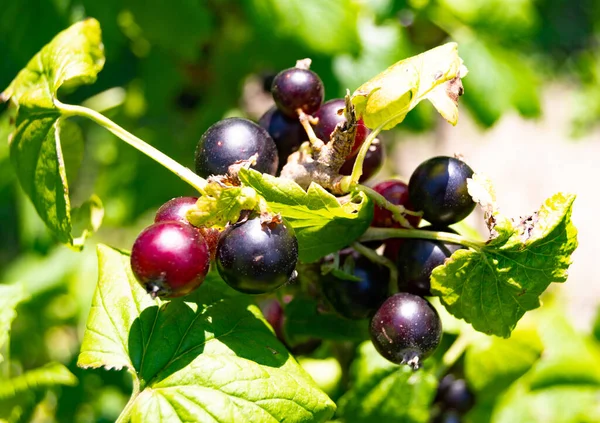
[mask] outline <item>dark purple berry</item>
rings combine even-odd
[[[468,412],[473,407],[475,400],[473,393],[469,389],[465,379],[457,378],[450,374],[444,377],[439,384],[436,399],[436,401],[440,403],[441,407],[446,410],[453,410],[461,414]]]
[[[440,343],[442,332],[442,325],[438,313],[428,301],[418,296],[407,293],[398,293],[387,299],[372,318],[370,328],[371,339],[378,352],[385,358],[397,364],[406,364],[415,370],[419,368],[422,361],[433,353]]]
[[[162,205],[157,212],[154,221],[156,223],[163,221],[179,221],[185,223],[189,223],[186,216],[189,210],[195,207],[197,201],[197,197],[178,197],[170,200]]]
[[[154,297],[160,297],[171,298],[186,295],[198,287],[204,280],[209,268],[210,258],[209,249],[206,242],[198,230],[189,224],[173,221],[154,223],[139,234],[133,246],[131,254],[131,265],[133,273],[142,286]]]
[[[237,161],[249,159],[252,155],[257,154],[256,164],[251,167],[260,172],[275,175],[278,164],[277,147],[267,131],[252,121],[241,118],[227,118],[212,125],[202,136],[197,146],[195,157],[195,168],[198,175],[205,177],[212,175],[223,175],[227,173],[229,167]]]
[[[219,273],[223,280],[233,288],[239,291],[251,294],[258,294],[274,290],[287,282],[293,277],[298,256],[298,243],[293,231],[283,223],[262,223],[259,217],[229,226],[221,235],[217,248],[216,260]]]
[[[458,244],[415,238],[403,239],[401,244],[398,249],[397,256],[395,260],[398,271],[398,287],[400,291],[422,296],[428,296],[432,295],[430,289],[430,279],[432,271],[437,267],[443,264],[455,251],[464,247]],[[427,226],[420,229],[423,230],[456,233],[452,229],[445,227],[439,227]]]
[[[371,144],[363,162],[363,172],[359,180],[361,183],[366,181],[379,171],[383,163],[385,153],[383,145],[379,139],[375,139]],[[339,172],[342,175],[351,175],[353,167],[357,157],[357,154],[345,161]]]
[[[329,141],[332,134],[338,123],[345,123],[346,121],[343,111],[345,107],[345,99],[334,99],[324,103],[314,115],[314,117],[318,118],[318,122],[314,127],[314,131],[318,138],[325,142]],[[357,122],[356,135],[352,150],[348,157],[351,157],[356,154],[368,134],[369,130],[365,125],[363,120],[359,119]]]
[[[472,177],[474,172],[466,163],[453,157],[439,156],[430,159],[420,164],[413,173],[409,181],[409,193],[410,199],[417,211],[422,210],[424,213],[423,218],[432,224],[449,225],[461,221],[473,211],[475,204],[467,189],[467,179]]]
[[[332,270],[320,278],[321,288],[325,297],[333,307],[340,315],[349,319],[361,319],[369,317],[375,312],[388,296],[389,288],[389,269],[377,264],[352,250],[340,254],[339,260],[343,274]],[[351,280],[344,278],[344,273],[359,279]]]
[[[324,87],[322,82],[318,75],[311,70],[298,68],[290,68],[280,72],[275,76],[271,90],[275,102],[279,110],[289,117],[294,118],[298,118],[298,109],[300,109],[305,113],[310,115],[316,112],[320,107],[323,101],[324,95]]]
[[[285,165],[290,154],[296,151],[303,142],[308,139],[305,131],[298,119],[292,119],[287,117],[279,111],[276,107],[273,107],[263,115],[259,120],[259,124],[262,128],[266,129],[276,144],[279,162],[278,171]]]

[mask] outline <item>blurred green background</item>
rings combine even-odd
[[[588,139],[600,114],[600,2],[592,0],[569,1],[565,0],[210,0],[16,0],[3,2],[0,12],[0,88],[5,88],[30,58],[58,32],[84,17],[94,17],[101,22],[107,62],[96,84],[62,96],[65,102],[82,103],[100,110],[116,122],[185,165],[191,167],[196,142],[207,127],[227,115],[244,115],[257,120],[272,101],[262,85],[276,72],[307,56],[313,60],[312,67],[324,80],[327,99],[339,97],[397,61],[450,40],[458,41],[460,54],[471,72],[464,81],[466,95],[461,98],[461,113],[473,138],[483,138],[487,128],[497,128],[507,116],[511,119],[544,119],[547,105],[569,104],[561,109],[562,139]],[[96,261],[93,243],[101,242],[128,249],[139,231],[151,221],[155,209],[170,198],[194,193],[175,176],[92,123],[81,121],[86,140],[84,163],[72,192],[75,205],[96,192],[104,202],[106,216],[102,227],[80,255],[54,243],[16,182],[8,156],[9,115],[2,104],[0,128],[0,283],[22,283],[30,297],[20,308],[12,329],[9,369],[13,375],[55,360],[64,363],[79,378],[79,386],[38,393],[31,391],[22,404],[41,403],[33,412],[36,421],[61,422],[114,422],[130,393],[129,377],[123,372],[85,371],[76,368],[75,363],[96,280]],[[398,134],[386,137],[390,157],[385,174],[411,171],[405,161],[395,160],[408,139],[438,142],[447,126],[429,104],[420,105],[410,114]],[[417,145],[416,159],[407,161],[413,165],[426,158]],[[549,163],[543,145],[539,149],[542,165]],[[581,147],[573,157],[583,157],[587,149]],[[597,165],[597,154],[589,159],[591,168]],[[465,148],[452,145],[446,154]],[[475,150],[480,140],[469,140]],[[449,137],[462,138],[458,131]]]

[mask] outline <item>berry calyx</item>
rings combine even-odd
[[[324,87],[322,81],[316,73],[308,69],[303,69],[295,67],[284,70],[277,74],[274,79],[271,89],[272,95],[278,109],[291,118],[297,118],[299,109],[303,112],[310,115],[316,112],[320,107],[324,97]]]
[[[414,370],[419,368],[423,359],[431,355],[439,345],[442,335],[442,325],[438,314],[434,307],[425,299],[409,293],[397,293],[386,300],[372,318],[370,326],[370,333],[372,341],[376,349],[386,359],[397,364],[407,364]]]
[[[275,175],[278,165],[277,148],[273,140],[266,130],[250,120],[241,118],[227,118],[212,125],[202,136],[197,146],[195,157],[195,170],[198,175],[206,178],[211,175],[223,175],[227,173],[229,166],[240,160],[247,160],[256,154],[256,164],[250,166],[260,172]]]
[[[157,297],[171,298],[186,295],[201,285],[209,269],[210,257],[209,249],[206,242],[198,230],[191,225],[175,221],[154,223],[141,232],[134,243],[131,254],[131,267],[134,275],[139,282],[153,298]]]
[[[324,103],[314,115],[315,118],[318,118],[318,123],[314,127],[314,131],[318,138],[325,142],[329,141],[332,133],[337,125],[346,121],[343,111],[345,107],[345,99],[333,99]],[[356,134],[353,146],[351,152],[347,157],[352,157],[357,153],[367,136],[369,131],[361,117],[357,122]]]
[[[222,232],[217,247],[216,260],[218,272],[225,282],[233,288],[244,293],[255,294],[263,293],[274,290],[289,281],[293,277],[298,257],[298,243],[293,231],[282,222],[264,223],[258,217],[232,225]]]
[[[164,221],[179,221],[183,223],[189,223],[186,216],[189,210],[195,207],[197,201],[197,197],[178,197],[170,200],[163,204],[158,210],[155,216],[154,222],[156,223]]]
[[[466,163],[456,158],[444,156],[439,156],[427,160],[419,165],[412,174],[409,181],[409,197],[417,211],[422,210],[424,213],[423,218],[432,224],[449,225],[461,221],[473,211],[475,204],[467,189],[467,179],[472,177],[474,172]]]

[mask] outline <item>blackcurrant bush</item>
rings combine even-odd
[[[290,68],[280,72],[275,76],[271,90],[275,102],[279,110],[289,117],[294,118],[298,118],[298,109],[300,109],[305,113],[310,115],[316,112],[320,107],[324,97],[324,87],[322,81],[316,73],[308,69],[294,68]]]
[[[442,265],[455,251],[464,247],[458,244],[415,238],[403,239],[397,251],[396,263],[398,271],[398,287],[400,291],[422,296],[428,296],[432,295],[430,289],[430,279],[432,271],[438,266]],[[445,227],[426,226],[419,230],[424,230],[455,233],[452,229]]]
[[[170,200],[162,205],[158,210],[155,216],[154,222],[169,221],[179,221],[184,223],[188,223],[186,215],[189,210],[195,207],[197,201],[197,197],[178,197]]]
[[[298,149],[301,144],[308,138],[304,129],[298,120],[289,118],[280,112],[276,107],[272,107],[259,119],[259,125],[267,131],[274,141],[276,145],[278,153],[279,171],[287,162],[288,156]]]
[[[441,407],[446,410],[453,410],[461,414],[468,412],[473,407],[475,400],[473,393],[469,389],[465,379],[459,378],[455,378],[451,373],[442,379],[439,385],[436,397],[436,401],[440,403]]]
[[[314,131],[318,138],[325,142],[329,141],[332,134],[337,124],[347,122],[343,112],[345,105],[345,99],[334,99],[324,103],[314,115],[314,117],[318,118],[318,122],[314,127]],[[358,119],[357,124],[355,139],[352,149],[348,157],[355,155],[367,136],[369,131],[365,125],[363,119]]]
[[[467,189],[467,179],[472,177],[474,172],[467,164],[456,158],[444,156],[438,156],[425,161],[418,166],[411,176],[409,183],[409,194],[411,202],[416,209],[424,212],[423,218],[433,224],[448,225],[461,221],[473,211],[475,204]]]
[[[388,180],[377,184],[372,188],[377,192],[383,196],[388,201],[395,205],[400,205],[409,210],[413,210],[414,208],[410,202],[408,192],[408,185],[402,181],[396,180]],[[376,205],[374,208],[374,216],[371,226],[378,227],[393,227],[397,228],[401,227],[400,223],[393,219],[391,212]],[[421,217],[417,216],[406,215],[405,217],[414,228],[418,227]]]
[[[433,353],[440,343],[442,332],[442,325],[438,314],[434,307],[424,298],[408,293],[397,293],[386,300],[372,318],[370,326],[370,333],[372,341],[377,351],[385,358],[397,364],[406,364],[415,370],[419,368],[422,361]]]
[[[361,183],[366,181],[379,171],[383,163],[385,154],[383,145],[379,139],[375,139],[371,144],[363,162],[363,172],[359,180]],[[357,156],[355,155],[345,161],[339,172],[342,175],[351,175],[354,164]]]
[[[259,172],[275,175],[278,164],[278,158],[276,145],[266,130],[250,120],[239,118],[227,118],[212,125],[202,136],[197,146],[195,157],[195,169],[197,174],[203,177],[207,177],[211,175],[222,175],[227,173],[229,166],[240,160],[245,160],[257,153],[256,165],[251,166]]]
[[[271,291],[281,286],[292,278],[298,257],[298,243],[293,231],[283,223],[261,223],[261,218],[255,218],[235,224],[227,228],[221,235],[217,246],[216,261],[219,273],[226,283],[236,290],[251,294],[257,294]]]
[[[210,259],[210,253],[206,242],[198,230],[191,225],[175,221],[167,221],[153,224],[140,233],[133,246],[131,254],[131,266],[134,275],[147,292],[153,296],[172,298],[188,294],[202,283],[209,269]]]
[[[388,268],[375,263],[351,249],[340,254],[341,269],[347,270],[349,274],[359,279],[358,281],[345,279],[331,271],[320,278],[322,292],[337,313],[349,319],[363,319],[371,316],[388,297],[390,276]]]

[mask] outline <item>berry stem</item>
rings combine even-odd
[[[444,232],[432,231],[428,231],[416,229],[386,228],[379,228],[371,227],[360,237],[359,242],[364,242],[376,240],[385,240],[391,238],[411,238],[428,239],[437,241],[448,242],[462,245],[469,248],[479,251],[484,247],[485,243],[475,241],[466,238],[460,235]]]
[[[377,137],[387,122],[385,122],[373,130],[366,138],[359,151],[350,176],[346,176],[342,178],[339,184],[343,192],[348,192],[355,188],[358,183],[363,172],[363,166],[364,160],[374,139]]]
[[[414,228],[412,226],[404,216],[405,215],[418,216],[422,216],[423,212],[416,212],[408,210],[403,205],[396,205],[390,202],[382,195],[373,189],[364,185],[357,184],[355,188],[356,190],[364,192],[370,198],[380,207],[385,209],[391,212],[394,219],[400,223],[405,228],[410,229]]]
[[[374,250],[365,246],[358,242],[352,242],[351,247],[361,254],[366,257],[373,262],[384,266],[388,268],[390,272],[390,289],[387,291],[391,294],[396,293],[395,283],[398,279],[398,271],[396,266],[391,260],[386,257],[380,255]]]
[[[132,374],[133,384],[133,388],[132,393],[129,400],[117,419],[114,423],[128,423],[131,419],[131,414],[136,400],[140,393],[140,383],[136,373],[134,371],[130,371]]]
[[[438,379],[441,379],[456,362],[464,353],[466,349],[471,343],[471,331],[463,331],[459,335],[450,347],[445,353],[439,366],[436,371]]]
[[[317,137],[311,125],[312,116],[308,115],[301,110],[303,109],[298,109],[297,111],[299,115],[299,122],[303,127],[309,139],[310,143],[312,147],[315,151],[319,151],[324,147],[325,143]]]
[[[82,116],[87,118],[104,127],[122,140],[154,160],[178,176],[183,180],[200,192],[202,192],[207,183],[207,181],[157,149],[153,147],[96,111],[85,107],[75,105],[65,104],[55,100],[57,106],[65,117],[76,116]]]

